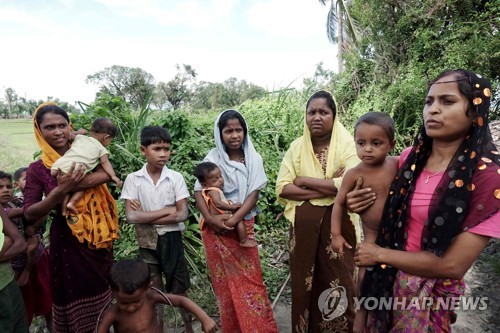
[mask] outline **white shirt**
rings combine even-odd
[[[121,196],[121,200],[138,200],[141,204],[143,211],[153,211],[161,209],[168,206],[174,206],[177,202],[190,196],[184,178],[180,173],[167,168],[166,166],[163,168],[159,179],[155,185],[146,168],[147,162],[141,169],[128,175],[123,185]],[[183,221],[176,224],[156,225],[156,230],[159,235],[163,235],[167,232],[176,231],[181,231],[185,229]]]

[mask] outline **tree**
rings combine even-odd
[[[166,83],[160,82],[157,86],[154,101],[155,106],[161,109],[168,102],[173,109],[177,110],[183,103],[188,102],[192,94],[191,89],[191,84],[195,81],[197,74],[192,66],[184,64],[181,66],[176,64],[177,73],[174,78]]]
[[[241,104],[246,100],[260,98],[266,95],[267,91],[263,88],[252,83],[248,83],[244,80],[239,80],[233,77],[226,80],[222,83],[215,83],[203,81],[196,85],[192,103],[193,109],[212,109],[233,108]]]
[[[321,4],[326,5],[330,1],[330,9],[327,18],[326,29],[327,27],[327,35],[330,42],[338,47],[338,71],[342,72],[344,68],[343,59],[344,53],[357,44],[361,36],[361,32],[359,25],[350,12],[350,1],[336,0],[319,0]]]
[[[5,100],[5,111],[4,109],[5,118],[9,118],[14,114],[18,114],[18,96],[14,89],[9,87],[9,88],[5,89],[5,94],[4,92]]]
[[[141,108],[148,104],[155,90],[154,77],[149,73],[140,68],[133,68],[116,65],[111,66],[92,75],[87,76],[86,83],[92,83],[100,86],[99,91],[114,96],[121,96],[135,108]]]
[[[426,0],[422,1],[412,0],[399,1],[387,0],[353,0],[350,4],[350,10],[364,32],[357,48],[348,50],[344,55],[345,71],[333,76],[331,87],[340,109],[348,111],[344,114],[345,121],[352,121],[368,111],[383,111],[392,115],[395,121],[396,135],[399,141],[399,148],[409,145],[416,131],[422,123],[422,108],[428,82],[442,71],[457,68],[463,68],[475,71],[490,79],[493,86],[493,91],[497,91],[500,80],[500,64],[498,29],[498,11],[500,0],[485,1],[465,0]],[[492,105],[498,105],[499,94],[493,96]],[[499,117],[493,110],[491,120]]]

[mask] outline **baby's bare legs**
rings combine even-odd
[[[65,206],[63,201],[63,215],[66,215],[64,211],[64,207],[66,207],[69,212],[75,215],[78,215],[78,210],[77,212],[76,206],[77,202],[84,196],[85,191],[79,191],[75,192],[70,196],[66,205]]]
[[[353,330],[354,333],[364,333],[365,331],[367,319],[367,311],[363,307],[359,307],[361,308],[356,310],[356,311],[354,323]],[[359,267],[357,284],[358,296],[359,298],[361,287],[361,285],[366,269],[365,267]]]
[[[244,222],[245,221],[241,221],[237,223],[236,228],[236,232],[238,237],[240,241],[240,246],[245,247],[256,247],[257,243],[254,239],[250,239],[247,234],[246,230],[246,226]]]

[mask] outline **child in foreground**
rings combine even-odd
[[[332,244],[333,250],[342,257],[344,252],[344,246],[351,250],[351,247],[341,235],[341,225],[342,217],[346,212],[346,194],[354,188],[359,178],[362,177],[364,186],[372,188],[377,198],[373,205],[360,214],[364,237],[363,242],[375,242],[378,234],[378,228],[390,186],[397,172],[398,166],[398,157],[386,156],[395,147],[394,130],[394,120],[386,114],[381,112],[370,112],[360,117],[354,128],[354,135],[357,154],[361,161],[357,166],[347,171],[344,177],[333,207],[331,222]],[[365,309],[357,309],[354,324],[354,332],[359,333],[365,331],[367,314]],[[358,274],[358,292],[366,269],[360,266]]]
[[[155,309],[155,305],[159,303],[168,304],[181,308],[195,315],[201,323],[203,332],[208,333],[212,333],[217,331],[217,326],[214,320],[209,317],[199,306],[188,298],[179,295],[169,294],[162,294],[158,291],[151,289],[151,280],[148,265],[140,259],[132,259],[130,260],[123,260],[114,264],[110,272],[110,286],[116,300],[116,302],[107,308],[104,312],[97,328],[97,333],[107,333],[112,325],[115,333],[124,333],[147,332],[162,333],[162,329],[158,323]]]
[[[51,166],[51,175],[55,177],[60,172],[67,173],[72,166],[76,163],[84,166],[86,172],[90,172],[100,164],[105,172],[110,176],[112,181],[120,188],[122,183],[115,173],[112,166],[109,161],[109,152],[107,148],[116,134],[116,127],[110,119],[106,118],[97,118],[93,123],[90,132],[90,136],[82,135],[76,135],[75,139],[72,144],[70,149]],[[66,196],[62,206],[63,211],[62,214],[66,215],[67,211],[75,215],[79,214],[76,207],[78,201],[83,197],[85,191],[78,191]]]
[[[202,195],[209,210],[211,215],[227,214],[231,214],[241,207],[241,203],[237,203],[233,204],[227,200],[223,193],[222,189],[224,185],[224,180],[221,174],[221,171],[215,163],[209,162],[203,162],[196,166],[194,173],[203,188],[202,191]],[[256,247],[257,243],[254,239],[250,239],[247,234],[245,224],[238,221],[236,225],[236,231],[242,247]],[[203,220],[199,228],[203,227]],[[234,225],[226,225],[229,227],[234,227]]]

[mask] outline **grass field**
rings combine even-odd
[[[5,172],[12,173],[19,167],[28,166],[34,159],[34,154],[39,151],[39,149],[33,131],[33,124],[32,120],[26,119],[2,119],[0,122],[0,170]]]

